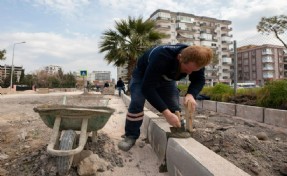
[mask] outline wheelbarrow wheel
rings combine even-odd
[[[76,137],[77,135],[75,131],[71,130],[66,130],[68,131],[64,131],[63,135],[62,135],[59,147],[60,150],[72,150],[75,145],[76,141]],[[61,175],[66,175],[68,172],[72,164],[74,155],[69,155],[71,156],[59,156],[57,159],[57,163],[58,173]]]

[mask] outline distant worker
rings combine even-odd
[[[125,85],[121,78],[119,78],[119,80],[117,82],[116,86],[119,92],[119,96],[121,96],[121,93],[122,89],[125,95]]]
[[[107,82],[105,82],[104,87],[106,87],[104,88],[109,87],[109,83]]]

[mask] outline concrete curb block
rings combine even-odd
[[[241,117],[246,119],[255,121],[275,126],[286,128],[287,126],[287,110],[283,110],[267,108],[260,107],[254,106],[250,106],[238,104],[231,103],[219,102],[207,100],[202,100],[202,109],[208,110],[225,114]],[[197,100],[198,104],[199,104],[200,100]]]
[[[159,119],[151,119],[148,128],[148,139],[159,160],[162,164],[165,164],[166,152],[167,143],[168,139],[167,132],[171,130],[169,130],[170,125],[166,122],[166,120],[162,118],[157,118]]]
[[[228,161],[207,148],[192,138],[182,139],[171,138],[168,140],[167,151],[167,168],[170,176],[182,176],[186,175],[199,176],[231,176],[235,175],[240,176],[248,176],[248,174],[237,167]]]
[[[151,119],[156,119],[160,118],[160,117],[151,111],[146,111],[145,110],[144,115],[143,123],[141,127],[141,132],[143,136],[143,137],[148,139],[148,129]]]
[[[217,102],[216,105],[217,107],[216,108],[217,112],[233,116],[235,116],[236,112],[236,105],[232,103]]]
[[[216,101],[206,100],[204,100],[203,103],[202,108],[208,110],[217,112],[217,107],[216,103],[218,103]]]
[[[245,119],[248,119],[263,123],[264,121],[263,117],[264,115],[263,116],[264,110],[264,108],[260,107],[256,107],[252,106],[242,105],[236,104],[236,112],[235,116],[241,117]]]
[[[264,111],[264,123],[271,125],[279,126],[280,127],[285,127],[286,129],[287,125],[287,111],[283,110],[273,109],[269,108],[265,108]]]
[[[236,175],[243,176],[249,175],[234,165],[215,153],[196,141],[192,138],[180,139],[168,138],[168,134],[170,131],[170,125],[166,121],[166,120],[158,116],[152,112],[147,110],[145,113],[143,124],[141,128],[144,135],[147,135],[149,141],[159,160],[162,164],[167,166],[168,171],[169,175],[174,176],[194,175],[199,176],[204,175],[233,176],[236,172]],[[125,104],[128,105],[130,101],[129,97],[125,95],[122,95],[122,98]]]

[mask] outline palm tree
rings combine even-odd
[[[154,29],[155,25],[155,22],[151,20],[143,21],[142,16],[137,19],[128,16],[128,20],[123,20],[123,19],[118,22],[116,21],[115,30],[109,29],[103,33],[102,40],[100,43],[100,53],[107,52],[104,58],[109,64],[112,63],[118,67],[123,66],[127,63],[127,78],[128,82],[130,81],[132,72],[136,64],[138,58],[146,49],[159,43],[161,38],[166,37],[166,34],[158,32]]]
[[[5,54],[6,54],[6,50],[2,50],[2,52],[0,49],[0,60],[5,60],[6,59]]]

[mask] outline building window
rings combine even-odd
[[[242,64],[246,65],[249,65],[249,60],[248,59],[244,59],[244,63]]]
[[[253,72],[252,75],[252,79],[256,79],[256,72]]]
[[[243,58],[248,58],[248,53],[246,52],[247,53],[243,53]]]
[[[252,64],[256,64],[256,58],[252,58]]]
[[[244,67],[243,70],[244,68],[244,72],[249,72],[249,67]]]
[[[180,20],[182,22],[190,23],[194,22],[194,19],[190,17],[184,16],[177,16],[177,20]]]

